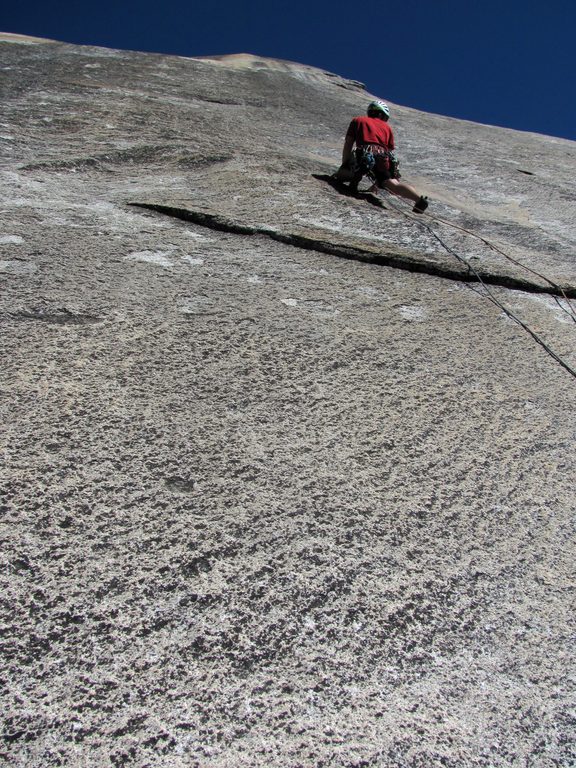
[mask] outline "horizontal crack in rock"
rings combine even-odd
[[[23,320],[37,321],[57,325],[87,325],[99,322],[103,318],[93,315],[79,313],[75,313],[65,308],[51,312],[42,310],[44,309],[30,311],[24,310],[16,312],[8,313],[12,318]]]
[[[576,298],[576,287],[570,286],[556,287],[552,286],[546,287],[532,281],[506,275],[499,275],[470,267],[466,268],[464,264],[453,267],[444,264],[423,260],[421,256],[412,255],[407,251],[373,251],[350,245],[341,244],[294,233],[283,233],[270,228],[239,223],[220,215],[155,203],[129,202],[130,206],[151,210],[215,230],[242,235],[261,235],[292,246],[336,256],[396,268],[415,273],[422,273],[457,281],[470,282],[482,282],[486,284],[534,293],[562,296],[570,298]]]

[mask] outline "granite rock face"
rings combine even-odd
[[[2,552],[3,757],[10,766],[270,767],[327,766],[546,768],[575,765],[574,630],[574,547],[576,272],[574,220],[576,145],[569,141],[476,125],[391,105],[404,178],[431,197],[430,215],[415,216],[405,202],[387,196],[347,198],[321,179],[337,167],[347,123],[369,100],[361,85],[313,68],[246,55],[190,59],[75,46],[5,35],[0,38],[2,88],[0,265],[2,349]]]

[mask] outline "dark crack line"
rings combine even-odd
[[[406,254],[390,252],[373,253],[357,247],[341,245],[292,233],[282,233],[266,227],[252,226],[239,223],[219,215],[159,204],[132,202],[127,205],[154,211],[211,229],[228,233],[253,236],[265,236],[276,241],[306,250],[311,250],[348,259],[401,269],[413,273],[421,273],[461,282],[482,283],[531,293],[576,298],[576,287],[561,288],[554,286],[544,287],[530,281],[508,276],[501,276],[480,272],[463,262],[460,268],[423,262]]]
[[[487,297],[503,311],[508,317],[518,324],[560,365],[572,376],[576,379],[576,371],[525,323],[504,306],[486,287],[492,285],[539,294],[568,297],[576,297],[576,289],[569,287],[558,289],[552,285],[546,289],[533,283],[514,278],[496,276],[482,273],[472,267],[450,248],[448,249],[466,269],[458,270],[447,267],[418,262],[405,255],[397,254],[376,254],[357,248],[342,246],[300,235],[279,233],[269,228],[240,224],[218,215],[157,204],[131,202],[130,206],[151,210],[215,230],[236,234],[255,236],[260,235],[296,247],[337,256],[401,269],[411,272],[423,273],[462,282],[476,283],[481,286],[488,292]],[[438,235],[434,235],[446,247]]]

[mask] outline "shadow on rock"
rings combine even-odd
[[[323,174],[312,174],[313,178],[327,183],[335,190],[341,194],[346,196],[365,201],[376,207],[386,209],[386,207],[380,199],[375,195],[369,192],[362,192],[351,190],[347,184],[337,180],[333,175]]]

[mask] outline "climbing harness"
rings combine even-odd
[[[374,144],[366,144],[356,148],[353,153],[352,168],[354,175],[359,178],[366,176],[377,183],[379,172],[385,171],[389,174],[391,178],[400,178],[399,165],[399,161],[393,152],[380,145]]]

